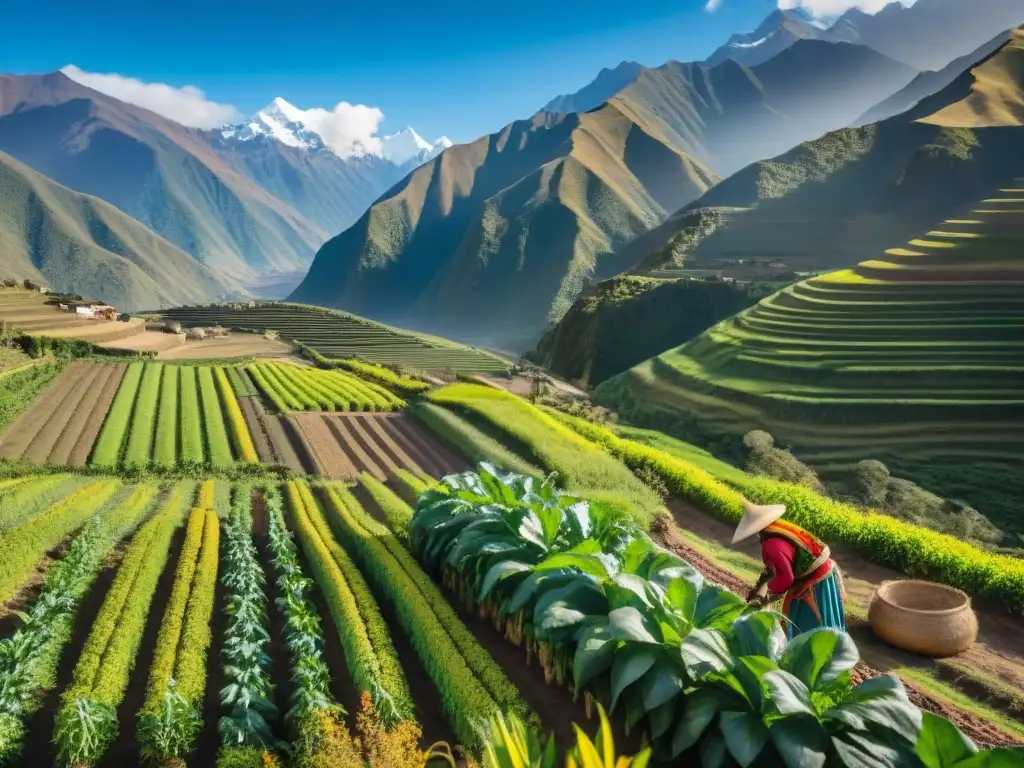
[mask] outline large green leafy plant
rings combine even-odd
[[[753,609],[737,594],[708,582],[688,563],[654,543],[619,511],[558,492],[551,476],[543,480],[501,471],[482,463],[477,471],[450,476],[422,495],[410,525],[411,545],[423,564],[504,628],[507,637],[539,655],[549,681],[570,682],[577,693],[608,706],[627,729],[642,728],[650,738],[656,760],[699,759],[702,766],[786,766],[792,768],[831,765],[925,766],[932,768],[960,763],[930,762],[920,744],[936,739],[937,726],[912,705],[896,677],[877,677],[854,685],[852,671],[860,659],[855,644],[845,633],[822,629],[786,642],[779,613]]]

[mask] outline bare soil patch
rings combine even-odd
[[[403,415],[388,422],[393,434],[398,433],[402,434],[414,445],[418,447],[420,456],[432,456],[433,462],[443,475],[461,472],[469,469],[469,464],[462,458],[457,456],[453,453],[438,440],[420,426]]]
[[[48,463],[56,465],[67,465],[70,455],[88,421],[91,414],[106,388],[111,377],[118,373],[117,367],[112,365],[97,365],[95,377],[89,386],[84,388],[82,397],[50,451],[46,459]]]
[[[159,353],[158,360],[197,360],[238,357],[278,358],[290,355],[292,351],[291,346],[283,341],[266,339],[262,334],[235,333],[225,338],[200,340],[188,339],[181,345]]]
[[[406,453],[395,438],[384,429],[382,425],[388,422],[383,419],[364,415],[352,417],[355,422],[363,425],[379,447],[397,466],[404,468],[416,474],[423,472],[423,468]]]
[[[287,417],[298,427],[315,461],[317,473],[324,477],[334,480],[353,480],[357,475],[356,469],[349,458],[342,449],[336,437],[319,413],[296,413]]]
[[[180,346],[184,343],[184,338],[176,334],[169,334],[157,331],[136,331],[132,335],[118,339],[105,342],[101,346],[110,349],[123,350],[164,352]]]
[[[9,458],[20,458],[61,402],[74,391],[87,364],[77,361],[67,367],[5,432],[0,442],[0,455]]]
[[[355,430],[349,420],[340,416],[324,416],[323,420],[328,426],[337,442],[339,451],[343,452],[353,469],[352,479],[362,470],[382,481],[387,477],[378,465],[378,458],[375,448],[361,442]]]
[[[112,366],[113,371],[109,376],[99,394],[83,426],[79,436],[67,459],[67,463],[72,466],[85,466],[101,430],[104,421],[111,406],[127,367],[126,363]]]
[[[237,399],[260,461],[265,464],[283,464],[279,457],[274,453],[265,423],[257,412],[253,397],[238,397]]]
[[[93,391],[98,377],[105,367],[101,364],[91,364],[86,366],[75,386],[55,409],[40,431],[35,436],[23,455],[23,457],[35,463],[41,464],[46,462],[57,442],[67,430],[68,423],[80,409],[83,399]]]

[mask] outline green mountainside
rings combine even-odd
[[[242,283],[259,273],[292,271],[308,264],[316,248],[327,239],[327,233],[253,182],[214,151],[205,132],[186,127],[83,86],[60,72],[41,76],[0,76],[0,150],[69,188],[106,200],[189,254],[211,270]]]
[[[535,354],[536,361],[561,377],[584,386],[593,386],[672,346],[694,337],[709,327],[754,303],[756,294],[750,289],[738,287],[731,283],[678,279],[659,279],[635,276],[619,276],[598,284],[579,297],[563,318],[542,337]],[[648,329],[646,333],[636,334],[637,327]]]
[[[474,142],[453,147],[415,171],[370,208],[357,224],[324,245],[306,278],[293,295],[295,301],[338,307],[380,320],[488,343],[516,345],[534,340],[548,322],[561,316],[590,281],[613,275],[627,266],[613,256],[614,249],[656,225],[668,212],[696,198],[718,179],[705,166],[651,136],[644,125],[628,118],[612,104],[591,112],[566,115],[541,113]]]
[[[657,421],[700,443],[713,435],[739,437],[753,429],[764,429],[806,461],[823,467],[873,458],[944,497],[964,499],[1005,528],[1024,531],[1018,512],[1024,454],[1019,436],[1024,433],[1024,129],[1020,123],[1024,76],[1024,31],[1019,30],[1001,50],[922,105],[909,117],[835,135],[742,173],[738,183],[761,193],[759,205],[703,240],[697,250],[768,207],[799,198],[811,215],[850,199],[864,231],[873,216],[904,216],[903,228],[918,227],[905,246],[877,250],[878,255],[851,268],[812,278],[785,288],[680,347],[669,350],[599,385],[594,398],[638,423]]]
[[[715,66],[673,63],[643,71],[606,104],[588,113],[540,114],[470,144],[453,147],[414,172],[373,205],[364,218],[321,248],[308,276],[291,297],[297,301],[337,307],[385,321],[513,350],[532,347],[546,326],[557,321],[588,286],[630,267],[636,259],[628,246],[716,183],[718,174],[846,122],[912,80],[915,70],[864,47],[807,40],[797,43],[771,61],[751,69],[729,60]]]
[[[186,303],[215,296],[226,289],[221,279],[186,253],[103,200],[67,189],[0,152],[0,277],[36,280],[57,290],[98,297],[129,311],[147,307]]]

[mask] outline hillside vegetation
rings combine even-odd
[[[700,163],[654,138],[642,122],[632,120],[609,104],[589,114],[538,115],[468,144],[455,146],[417,170],[370,208],[358,223],[322,247],[307,277],[293,295],[293,300],[339,307],[374,318],[467,338],[516,341],[533,338],[551,320],[559,318],[591,280],[611,276],[626,266],[612,254],[615,248],[654,226],[670,211],[696,198],[718,178]]]
[[[594,385],[671,346],[683,343],[718,322],[749,306],[756,300],[754,291],[728,283],[678,279],[657,279],[635,276],[620,276],[599,284],[579,298],[560,322],[545,333],[535,352],[536,361],[562,377],[586,385]],[[635,333],[639,326],[650,330],[642,335]]]
[[[75,192],[41,175],[0,151],[0,277],[35,280],[58,291],[100,296],[119,307],[129,310],[189,302],[214,296],[226,287],[221,277],[163,238],[113,206],[97,198]]]
[[[940,495],[964,499],[1006,530],[1023,531],[1015,499],[1024,458],[1019,437],[1024,426],[1024,260],[1020,259],[1024,216],[1020,185],[997,190],[970,209],[914,239],[852,269],[829,274],[788,287],[683,346],[664,353],[597,387],[596,399],[642,422],[644,410],[656,405],[677,412],[702,429],[739,436],[756,427],[769,431],[807,462],[822,465],[876,457]]]

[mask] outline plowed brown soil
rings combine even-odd
[[[428,455],[435,459],[435,463],[443,475],[465,471],[471,466],[461,457],[455,455],[436,438],[410,419],[404,416],[389,422],[389,426],[393,427],[393,432],[397,432],[406,436],[410,442],[418,447],[420,455]]]
[[[312,453],[317,467],[318,474],[329,479],[338,480],[352,480],[356,478],[357,472],[350,459],[342,449],[336,437],[319,413],[295,413],[288,417],[297,425]]]
[[[40,431],[35,436],[23,455],[25,459],[40,464],[45,463],[61,435],[67,431],[68,425],[80,408],[82,402],[94,389],[97,378],[105,366],[101,364],[87,365],[79,381],[55,409]]]
[[[127,364],[119,364],[114,367],[114,372],[109,376],[86,421],[79,437],[68,458],[68,464],[72,466],[85,466],[91,453],[93,446],[98,438],[102,425],[111,406],[126,369]]]
[[[257,407],[254,403],[255,398],[249,397],[238,397],[237,399],[260,461],[265,464],[283,464],[279,456],[275,454],[264,422],[257,411]]]
[[[361,423],[377,444],[393,461],[398,466],[404,468],[418,475],[422,475],[424,471],[402,448],[399,443],[382,425],[387,423],[386,420],[370,417],[361,416],[354,419],[357,423]]]
[[[338,444],[338,449],[345,453],[356,470],[356,472],[363,471],[367,472],[383,482],[387,477],[378,465],[376,451],[371,447],[363,445],[358,438],[349,419],[344,417],[334,417],[324,416],[323,420],[329,427]]]
[[[17,420],[7,428],[0,440],[0,456],[8,458],[20,458],[38,433],[63,400],[74,390],[87,364],[79,361],[70,364]]]
[[[71,453],[82,433],[91,413],[107,385],[110,378],[117,373],[117,367],[112,365],[97,366],[96,377],[85,391],[82,398],[52,448],[46,460],[49,464],[60,465],[67,465]]]

